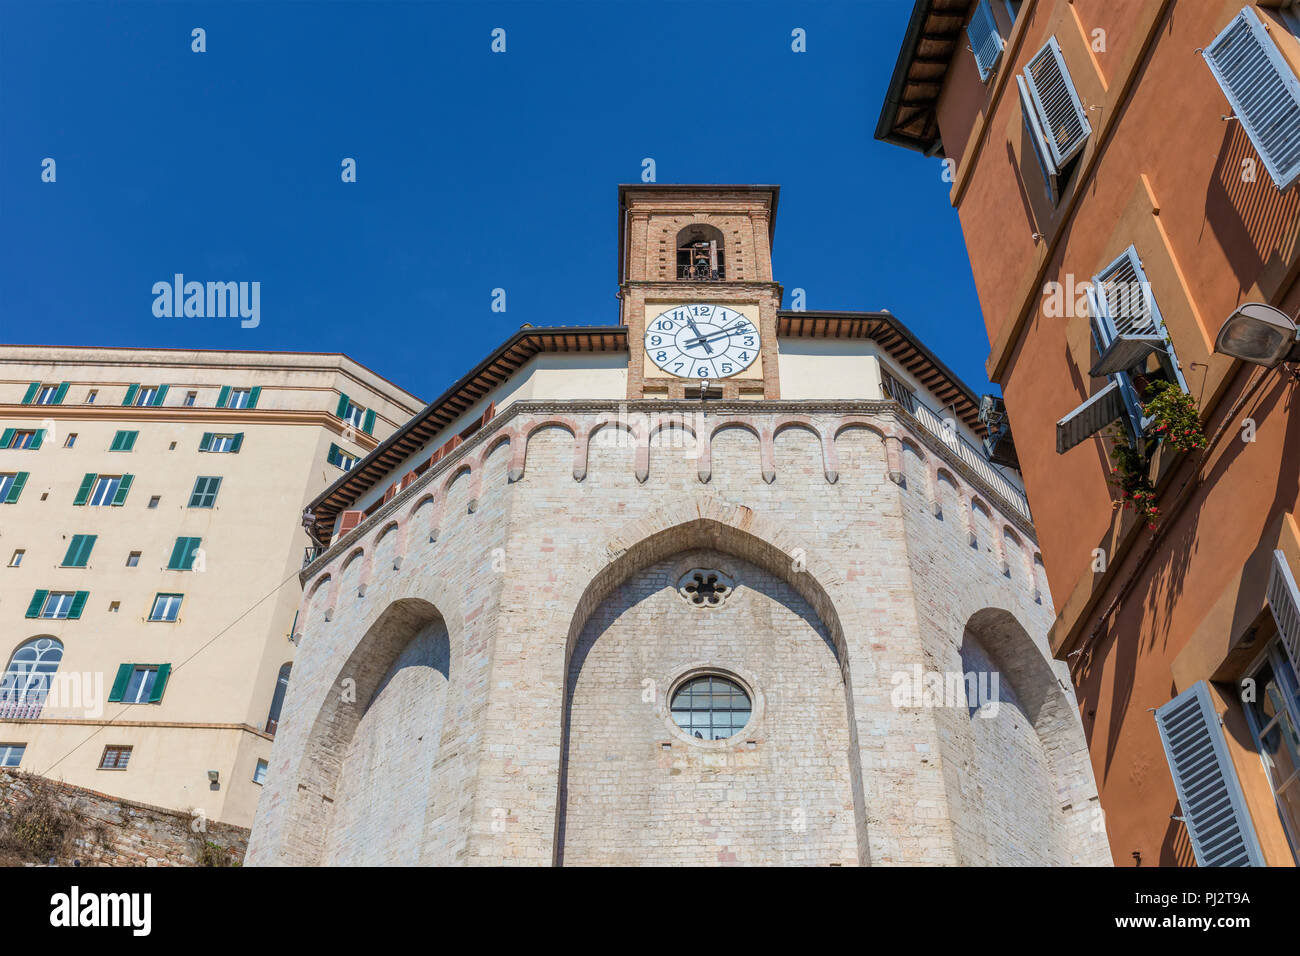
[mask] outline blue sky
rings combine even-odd
[[[655,159],[658,182],[775,183],[782,187],[773,258],[777,280],[806,290],[808,309],[892,310],[978,391],[989,387],[982,368],[989,349],[958,224],[936,159],[875,142],[872,135],[912,4],[909,0],[804,3],[631,2],[573,3],[68,3],[49,1],[0,5],[0,243],[0,341],[8,343],[343,351],[427,400],[433,398],[525,322],[540,325],[616,323],[616,184],[639,181],[643,157]],[[191,280],[261,282],[261,325],[247,330],[235,319],[154,317],[152,286],[180,272]],[[357,160],[357,183],[339,179],[343,157]],[[491,53],[491,30],[506,29],[506,54]],[[190,51],[194,27],[205,28],[207,53]],[[794,28],[806,30],[807,53],[790,51]],[[45,157],[56,160],[56,183],[40,181]],[[495,287],[506,289],[506,312],[490,310]]]

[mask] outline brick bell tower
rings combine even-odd
[[[628,399],[678,399],[707,397],[731,400],[780,398],[776,326],[783,290],[772,278],[771,253],[779,186],[634,184],[619,186],[619,274],[620,322],[628,327],[629,351]]]

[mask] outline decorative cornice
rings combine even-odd
[[[321,427],[340,435],[348,431],[348,424],[331,413],[321,410],[226,409],[190,406],[49,405],[0,404],[0,419],[104,421],[143,422],[191,422],[220,424],[235,427],[248,424],[310,426]],[[368,452],[378,446],[378,439],[353,428],[348,439]]]
[[[210,730],[233,730],[251,734],[267,740],[274,740],[274,735],[246,723],[191,722],[179,721],[132,721],[101,719],[37,717],[38,718],[8,718],[0,719],[0,724],[45,725],[64,725],[105,727],[110,726],[115,728],[128,727]]]
[[[463,466],[464,462],[519,416],[527,415],[569,415],[585,413],[661,413],[687,415],[700,411],[720,419],[732,415],[749,419],[775,417],[783,414],[816,415],[877,416],[887,423],[902,424],[910,434],[980,493],[997,504],[1004,517],[1036,544],[1034,527],[1011,500],[981,477],[949,446],[894,400],[798,400],[728,401],[583,399],[579,400],[538,400],[513,402],[486,425],[340,539],[331,544],[298,574],[303,585],[317,573],[434,483]]]

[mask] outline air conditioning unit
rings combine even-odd
[[[1000,396],[986,394],[981,397],[979,413],[979,420],[986,425],[986,436],[983,441],[985,454],[993,463],[1019,469],[1019,463],[1003,400]]]

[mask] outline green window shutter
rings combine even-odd
[[[173,550],[167,566],[168,570],[192,570],[195,557],[194,552],[201,546],[201,537],[177,537]]]
[[[124,399],[122,403],[123,406],[128,406],[132,405],[134,401],[139,388],[139,384],[131,384],[128,388]]]
[[[329,452],[327,458],[329,464],[341,467],[341,451],[336,444],[331,443],[329,447]]]
[[[120,451],[124,432],[117,430],[110,445],[110,451]]]
[[[217,408],[226,408],[228,403],[231,390],[230,386],[226,385],[221,387],[216,405]]]
[[[34,595],[25,614],[25,618],[38,618],[49,593],[49,590],[39,589],[34,592]]]
[[[161,664],[158,668],[157,674],[149,696],[149,703],[157,703],[161,701],[171,670],[171,664]]]
[[[365,413],[362,429],[367,435],[372,435],[376,419],[376,412],[372,409],[368,409]]]
[[[17,503],[24,486],[29,475],[27,472],[17,472],[14,481],[9,490],[4,503]]]
[[[261,386],[254,386],[250,391],[248,402],[246,407],[250,409],[256,408],[260,396]]]
[[[231,453],[238,453],[242,447],[243,433],[237,433],[233,436],[233,440],[231,448]]]
[[[88,473],[84,475],[81,484],[74,500],[74,505],[83,506],[86,504],[91,493],[97,477],[96,473]]]
[[[0,435],[0,449],[5,449],[9,448],[16,430],[12,428],[6,428]]]
[[[136,439],[138,435],[138,431],[127,431],[122,433],[122,445],[120,450],[128,452],[133,450]]]
[[[119,667],[108,697],[108,702],[121,702],[127,686],[134,671],[134,665],[130,663],[123,663]]]
[[[80,618],[88,598],[88,591],[75,591],[68,616],[69,619],[78,619]]]
[[[74,535],[63,561],[63,567],[86,567],[89,557],[97,536],[93,535]]]
[[[29,386],[22,400],[22,404],[27,405],[33,402],[39,390],[40,386],[40,382],[32,382]]]
[[[350,401],[349,397],[346,394],[340,393],[340,397],[336,412],[337,417],[345,418]]]
[[[203,433],[199,448],[200,451],[205,452],[210,450],[213,438],[213,433]]]
[[[163,405],[168,391],[169,386],[165,384],[158,386],[152,405],[156,407]]]
[[[124,474],[121,479],[119,487],[112,502],[112,506],[123,506],[133,481],[133,476],[129,474]]]
[[[33,450],[39,449],[41,446],[45,432],[45,429],[36,429],[32,442],[28,447]]]
[[[186,570],[185,565],[183,564],[187,543],[190,539],[183,537],[178,537],[175,542],[174,547],[166,567],[170,570]]]
[[[70,385],[68,382],[63,382],[59,384],[54,397],[54,404],[58,405],[63,403]]]

